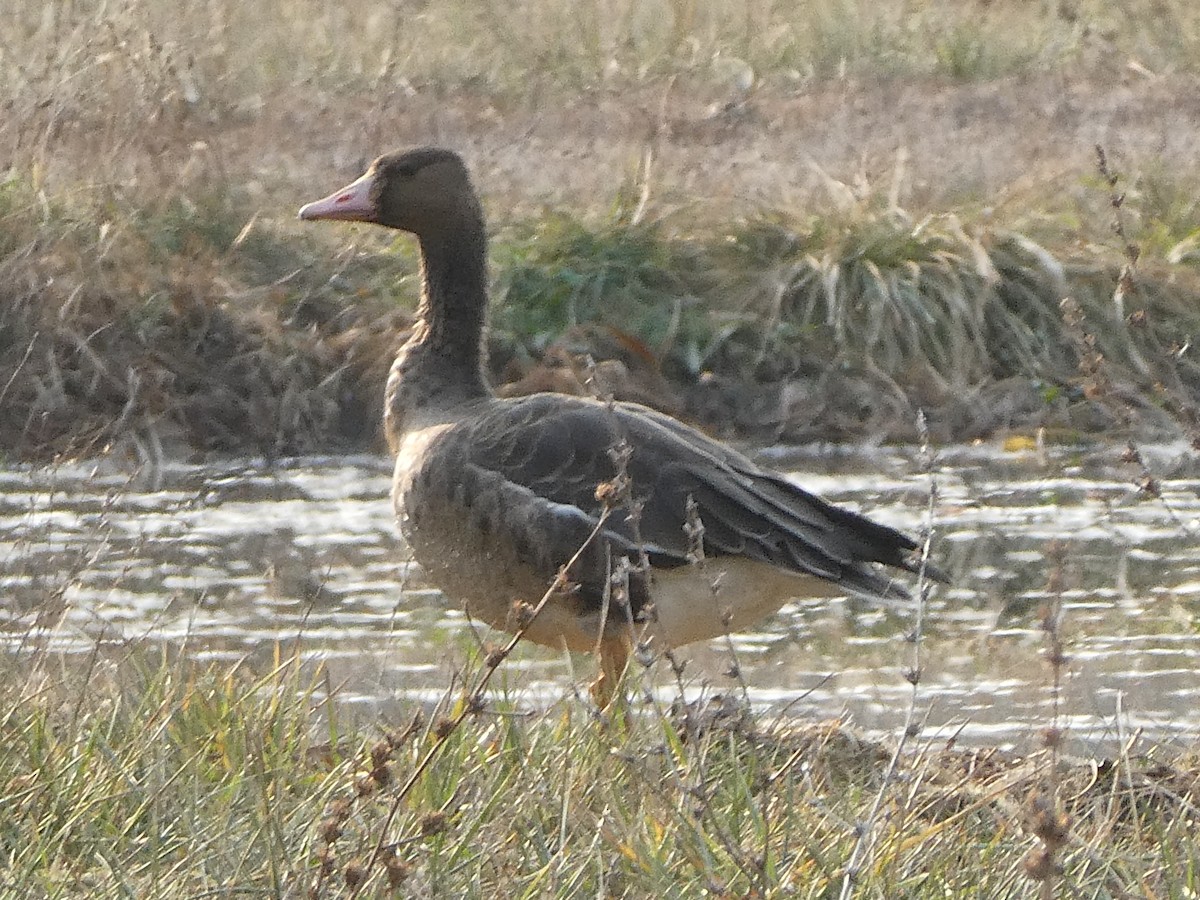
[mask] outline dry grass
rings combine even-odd
[[[361,398],[352,360],[372,343],[364,338],[353,352],[335,341],[352,322],[319,334],[324,314],[320,287],[307,278],[300,245],[279,239],[268,225],[241,232],[241,194],[218,191],[169,196],[132,208],[115,198],[49,198],[18,178],[9,178],[0,197],[0,211],[10,252],[0,263],[6,288],[0,306],[0,357],[4,362],[0,423],[6,449],[20,456],[85,455],[117,450],[160,456],[193,448],[250,451],[269,455],[347,445],[374,434],[375,419],[365,426],[364,406],[376,405]]]
[[[598,719],[575,699],[536,713],[515,712],[508,699],[487,698],[455,732],[444,727],[468,699],[452,691],[428,716],[368,727],[338,719],[296,659],[281,658],[273,670],[256,674],[106,649],[81,668],[64,668],[33,650],[6,663],[0,686],[0,801],[7,812],[0,827],[1,891],[10,897],[189,897],[229,894],[338,897],[369,876],[367,896],[770,896],[829,897],[840,888],[856,835],[888,767],[890,748],[834,723],[799,725],[764,720],[716,697],[686,711],[637,700],[627,715]],[[873,853],[855,875],[853,895],[899,897],[1025,897],[1032,888],[1022,864],[1036,840],[1029,798],[1037,789],[1042,758],[915,741],[898,762],[896,780],[877,818]],[[1062,895],[1187,897],[1197,889],[1197,755],[1132,743],[1114,760],[1062,763],[1058,787],[1071,823],[1070,842],[1060,849]],[[441,735],[444,746],[397,807],[392,798]],[[385,849],[376,867],[366,865],[377,844]]]
[[[1186,343],[1200,327],[1193,245],[1200,221],[1182,186],[1144,177],[1126,191],[1132,233],[1148,235],[1123,313],[1113,305],[1113,288],[1125,263],[1124,242],[1105,233],[1107,188],[1094,189],[1072,234],[1095,236],[1088,242],[1040,243],[1029,235],[1050,228],[1033,217],[969,219],[970,211],[916,217],[879,189],[827,180],[827,191],[844,193],[840,207],[819,215],[764,214],[714,222],[619,199],[610,214],[587,221],[562,215],[499,227],[494,246],[498,304],[492,356],[495,378],[545,384],[530,360],[550,350],[552,360],[583,353],[620,362],[613,391],[766,438],[859,437],[911,439],[918,406],[927,409],[936,440],[972,438],[1006,429],[1044,426],[1065,436],[1102,431],[1119,436],[1135,429],[1172,433],[1200,383]],[[124,452],[143,462],[196,450],[276,455],[368,447],[375,443],[384,376],[416,290],[412,249],[365,232],[346,248],[316,245],[317,237],[253,213],[243,189],[199,184],[143,202],[101,191],[52,196],[11,175],[0,197],[8,253],[0,262],[5,294],[0,307],[0,446],[18,458]],[[1102,395],[1091,383],[1086,360],[1099,354],[1110,386]]]
[[[623,363],[636,369],[627,396],[664,395],[705,422],[797,441],[820,435],[910,438],[915,407],[927,407],[937,440],[1045,423],[1068,434],[1112,425],[1076,398],[1077,355],[1063,336],[1058,293],[1069,287],[1135,406],[1157,427],[1154,362],[1192,334],[1200,213],[1196,206],[1195,10],[1184,2],[1013,4],[708,3],[682,0],[654,7],[530,1],[518,4],[213,2],[180,9],[154,0],[108,4],[18,4],[0,41],[0,156],[9,166],[0,201],[4,232],[0,305],[0,447],[19,458],[123,450],[144,458],[190,449],[279,454],[370,445],[383,367],[404,326],[388,301],[412,298],[411,256],[388,257],[384,236],[336,229],[307,234],[289,219],[299,203],[357,173],[371,155],[400,143],[440,142],[462,149],[473,165],[497,230],[497,276],[504,307],[494,356],[498,373],[518,377],[571,326],[618,325]],[[1150,328],[1134,336],[1106,305],[1124,251],[1113,238],[1090,148],[1102,141],[1124,179]],[[570,349],[609,355],[592,341],[572,340]]]
[[[384,149],[401,143],[449,142],[471,155],[494,202],[508,207],[547,197],[589,207],[605,202],[650,139],[655,140],[655,191],[807,208],[821,187],[810,161],[845,183],[890,167],[897,147],[907,149],[911,173],[900,201],[917,213],[958,193],[997,203],[996,193],[1087,169],[1091,146],[1099,140],[1141,167],[1152,153],[1169,165],[1195,162],[1193,87],[1198,13],[1183,0],[1094,3],[867,4],[827,0],[802,5],[763,3],[572,4],[535,0],[516,4],[333,2],[212,2],[181,9],[158,0],[130,0],[104,5],[18,3],[0,45],[1,158],[57,193],[99,184],[145,198],[216,180],[241,184],[250,210],[274,217]],[[1030,61],[983,68],[967,81],[945,77],[936,50],[948,32],[970,34],[968,42],[998,54],[1017,34]],[[580,72],[594,56],[599,72]],[[756,74],[748,89],[744,65]]]

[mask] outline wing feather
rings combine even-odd
[[[455,429],[455,438],[474,470],[499,480],[537,510],[552,534],[544,537],[558,565],[566,561],[599,520],[604,505],[596,496],[597,486],[616,477],[618,468],[613,450],[625,442],[630,450],[627,468],[634,497],[643,504],[636,523],[624,509],[613,512],[597,544],[607,552],[636,557],[640,546],[652,555],[655,566],[686,564],[690,548],[685,529],[689,496],[704,527],[704,552],[708,557],[742,556],[834,581],[853,591],[889,597],[904,593],[873,567],[876,562],[913,571],[912,553],[917,543],[898,531],[821,500],[776,473],[761,468],[740,453],[667,416],[633,404],[609,404],[543,393],[493,407],[469,424]],[[603,583],[606,556],[593,553],[583,580]]]

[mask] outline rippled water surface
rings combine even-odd
[[[161,645],[196,658],[267,665],[279,648],[324,663],[340,702],[373,714],[441,694],[473,644],[470,622],[425,582],[396,537],[388,499],[389,463],[373,457],[173,468],[156,474],[153,490],[140,478],[90,465],[0,470],[0,643],[10,654],[47,650],[71,656]],[[1144,454],[1159,480],[1160,499],[1139,490],[1139,468],[1120,461],[1120,447],[1055,451],[1048,459],[985,448],[946,449],[937,455],[934,555],[955,582],[936,591],[925,612],[919,700],[931,733],[974,743],[1026,744],[1046,720],[1049,698],[1038,611],[1052,582],[1061,585],[1069,662],[1061,704],[1078,750],[1108,750],[1140,729],[1154,739],[1194,738],[1200,727],[1200,468],[1184,448],[1159,448]],[[911,692],[902,674],[912,651],[902,638],[915,622],[909,611],[882,611],[851,600],[792,603],[755,632],[687,650],[688,695],[742,690],[726,673],[734,653],[752,701],[767,713],[812,718],[843,714],[867,729],[896,730]],[[923,526],[930,482],[911,451],[771,451],[761,456],[813,490],[913,533]],[[530,705],[552,703],[592,677],[592,661],[525,646],[506,664],[501,682]],[[673,677],[661,665],[654,676],[666,697],[676,693]],[[1061,566],[1051,561],[1054,541],[1063,547]]]

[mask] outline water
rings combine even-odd
[[[441,695],[476,639],[466,618],[425,582],[396,537],[388,497],[390,465],[382,458],[358,457],[195,467],[174,464],[155,474],[155,485],[97,464],[0,470],[0,652],[48,651],[68,657],[159,646],[202,660],[267,666],[280,649],[323,664],[338,702],[365,715],[396,714],[408,703]],[[1054,451],[1048,457],[971,447],[942,450],[937,457],[934,555],[955,583],[938,589],[925,611],[918,702],[928,737],[1028,748],[1047,721],[1050,701],[1039,612],[1054,574],[1065,602],[1064,635],[1070,660],[1062,685],[1061,710],[1076,752],[1108,752],[1139,731],[1153,741],[1194,740],[1200,726],[1200,467],[1182,446],[1144,452],[1159,479],[1161,498],[1138,491],[1139,472],[1112,447]],[[912,614],[843,600],[792,603],[754,632],[690,649],[685,677],[687,696],[743,690],[725,674],[735,653],[750,700],[765,714],[811,719],[843,715],[867,731],[897,732],[912,692],[902,673],[910,663]],[[762,453],[768,463],[793,473],[806,487],[912,533],[923,526],[930,482],[912,450],[774,450]],[[505,666],[499,681],[527,705],[554,703],[591,678],[592,661],[526,645]],[[678,693],[670,673],[660,665],[655,678],[666,699]],[[1061,565],[1047,555],[1055,541],[1062,547]]]

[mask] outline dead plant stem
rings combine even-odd
[[[380,828],[376,842],[365,863],[364,877],[354,884],[348,896],[352,900],[359,895],[370,879],[377,861],[388,843],[387,836],[389,829],[405,799],[461,724],[470,716],[480,711],[484,693],[495,673],[519,643],[537,617],[554,596],[564,590],[569,583],[568,573],[606,524],[613,507],[605,506],[592,531],[568,562],[560,568],[555,578],[539,601],[530,611],[520,627],[499,651],[491,654],[486,660],[484,669],[473,687],[466,693],[457,712],[441,732],[398,791]]]
[[[921,732],[917,717],[921,668],[921,647],[925,607],[929,586],[926,573],[929,559],[934,528],[934,514],[938,490],[930,452],[927,422],[923,410],[919,410],[917,422],[918,433],[921,439],[920,452],[921,465],[929,479],[925,524],[916,589],[915,620],[912,628],[903,636],[910,647],[909,665],[904,675],[911,688],[905,714],[904,727],[891,755],[883,780],[870,808],[867,818],[856,825],[857,839],[846,866],[839,900],[850,900],[859,871],[873,850],[876,825],[883,802],[898,772],[901,759],[910,738],[914,738]]]

